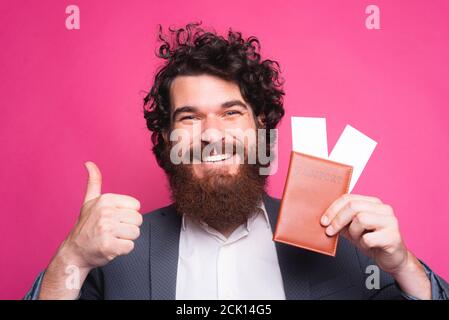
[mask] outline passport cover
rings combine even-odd
[[[273,240],[335,257],[338,240],[338,234],[332,237],[326,236],[325,229],[320,223],[321,217],[329,206],[339,197],[348,192],[353,168],[351,166],[293,151],[291,155],[287,178],[282,199],[277,223],[273,237]]]

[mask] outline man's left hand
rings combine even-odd
[[[399,229],[398,221],[391,206],[374,197],[351,194],[345,194],[335,201],[324,213],[321,220],[322,225],[326,227],[326,234],[332,236],[340,232],[346,238],[359,248],[362,252],[374,260],[381,269],[393,276],[400,285],[402,289],[412,295],[422,298],[430,298],[430,283],[422,266],[413,254],[406,248]],[[421,285],[426,282],[426,286],[420,289],[414,284],[418,279]]]

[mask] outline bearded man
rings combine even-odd
[[[89,176],[85,198],[78,221],[44,272],[39,275],[25,299],[397,299],[448,299],[449,286],[411,253],[403,242],[393,208],[376,197],[359,195],[346,195],[338,199],[323,213],[322,222],[328,235],[343,234],[335,258],[272,241],[280,201],[265,194],[267,162],[254,155],[267,154],[271,160],[274,150],[273,132],[284,115],[282,82],[277,61],[261,60],[258,38],[243,38],[241,33],[230,31],[226,37],[202,29],[195,23],[184,28],[172,30],[167,34],[160,33],[161,44],[158,55],[165,63],[155,76],[154,83],[144,101],[144,114],[148,129],[152,132],[153,152],[168,178],[173,204],[141,216],[139,201],[131,196],[101,193],[101,174],[94,162],[85,162]],[[380,268],[378,285],[373,288],[367,286],[367,271],[372,266]],[[69,282],[67,269],[76,272],[78,283]]]

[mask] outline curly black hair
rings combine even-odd
[[[156,73],[153,86],[144,99],[144,115],[147,127],[152,133],[151,138],[153,145],[153,151],[160,166],[164,168],[163,157],[162,153],[168,145],[164,138],[164,133],[169,132],[171,124],[170,115],[171,106],[170,101],[170,86],[175,77],[182,75],[195,75],[206,74],[216,76],[224,80],[233,81],[239,85],[242,96],[251,107],[255,116],[260,116],[268,135],[270,129],[274,129],[284,115],[283,100],[283,80],[280,76],[280,68],[278,62],[271,60],[262,60],[260,54],[260,43],[256,37],[243,38],[241,33],[229,30],[226,38],[219,35],[215,32],[207,31],[200,27],[200,23],[191,23],[180,29],[169,28],[169,34],[164,34],[159,24],[159,39],[162,43],[156,55],[165,60],[164,66]]]

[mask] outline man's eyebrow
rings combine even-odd
[[[242,107],[246,109],[248,107],[245,103],[240,100],[232,100],[230,101],[229,101],[222,103],[221,107],[224,108],[228,108],[234,106],[238,106]]]
[[[173,112],[172,116],[172,120],[174,120],[178,114],[183,113],[192,112],[196,112],[197,110],[197,108],[196,107],[188,106],[185,106],[178,108]]]

